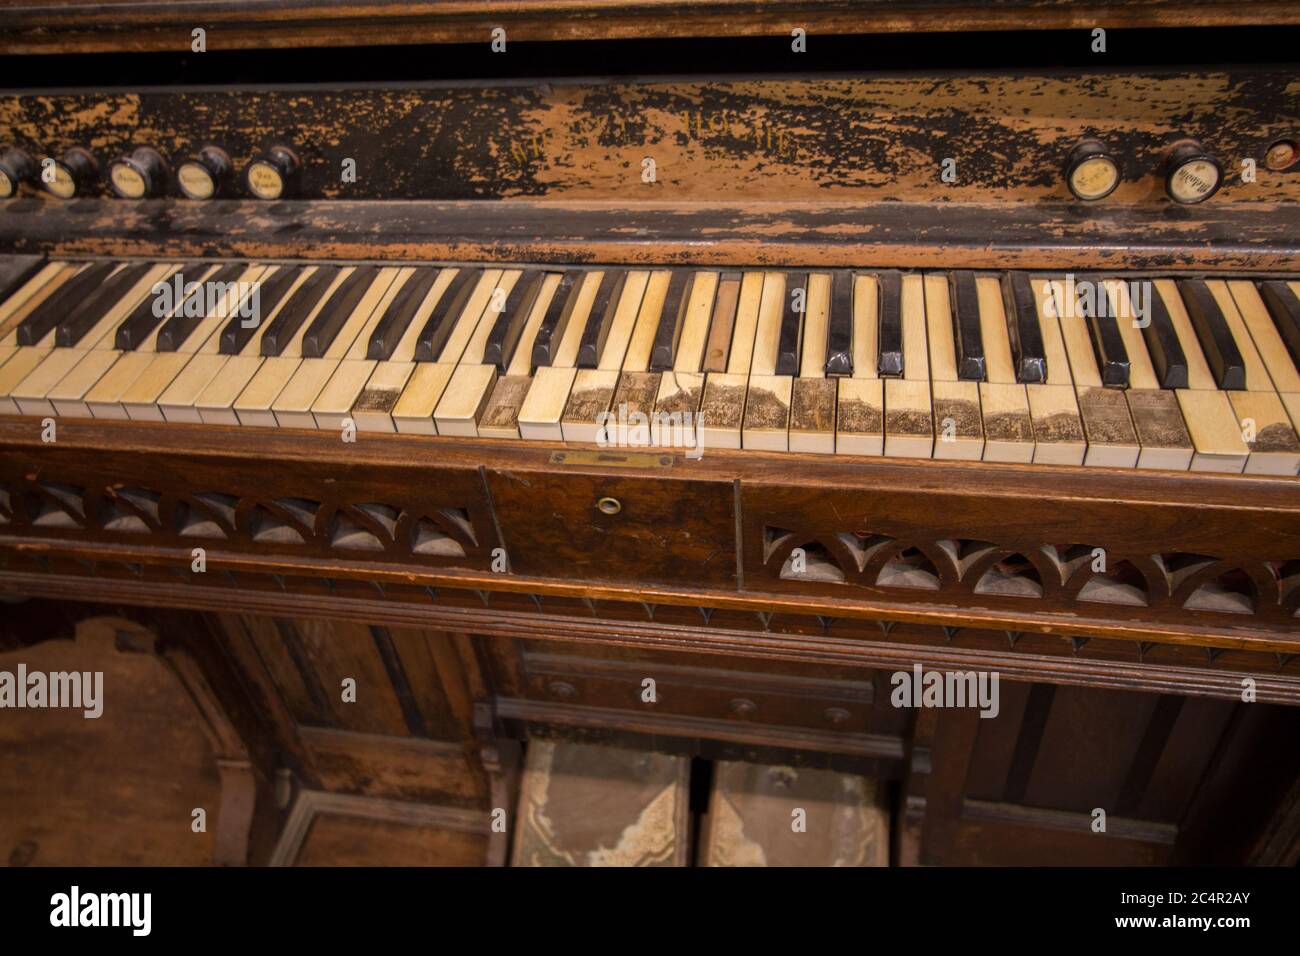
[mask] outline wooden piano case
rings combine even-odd
[[[37,418],[0,420],[0,592],[15,599],[0,624],[0,661],[37,653],[48,638],[73,638],[84,653],[157,657],[184,690],[220,770],[213,858],[222,863],[507,861],[510,832],[494,827],[494,811],[514,806],[524,740],[550,738],[629,746],[685,757],[835,770],[874,777],[893,812],[892,863],[1296,863],[1300,843],[1300,496],[1297,479],[717,450],[613,449],[535,442],[119,422],[61,419],[50,442]],[[2,93],[0,124],[18,142],[58,149],[91,135],[109,151],[166,130],[180,142],[201,135],[199,116],[243,117],[231,143],[239,162],[291,125],[306,159],[301,197],[280,203],[14,199],[0,215],[0,253],[30,255],[807,267],[1102,269],[1137,273],[1254,276],[1300,272],[1300,174],[1264,175],[1255,190],[1233,179],[1208,206],[1171,210],[1154,174],[1130,176],[1117,203],[1083,210],[1043,171],[1103,97],[1129,108],[1108,130],[1138,168],[1152,166],[1174,125],[1234,158],[1255,153],[1295,125],[1295,74],[1257,70],[946,78],[953,109],[931,125],[933,76],[611,84],[419,85],[403,89]],[[892,675],[919,665],[930,671],[996,673],[1005,681],[1000,715],[894,706]],[[93,22],[50,34],[13,23],[2,48],[96,49],[105,36]],[[624,202],[626,171],[654,141],[663,180],[643,201]],[[950,143],[970,177],[938,197],[930,166]],[[342,156],[371,172],[350,192],[336,182]],[[162,43],[177,26],[152,13],[144,44]],[[627,16],[622,28],[637,36],[675,18]],[[1160,24],[1166,4],[1126,7],[1135,22]],[[527,28],[555,37],[577,28],[541,16]],[[1204,23],[1233,19],[1225,4],[1196,4]],[[846,119],[841,101],[864,103],[872,125]],[[428,15],[419,27],[435,40],[451,21]],[[1028,125],[1007,103],[1040,104]],[[351,679],[359,703],[340,703],[339,686]],[[814,573],[789,573],[796,548]],[[1016,156],[1009,169],[985,163],[987,154]],[[687,19],[727,16],[724,2]],[[655,126],[635,121],[648,97]],[[421,135],[435,144],[412,163]]]

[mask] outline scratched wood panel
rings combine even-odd
[[[637,206],[528,200],[505,202],[315,200],[311,201],[190,203],[90,200],[67,205],[30,198],[10,202],[0,220],[0,251],[79,256],[173,257],[214,256],[287,259],[586,264],[700,265],[922,268],[1008,268],[1078,270],[1226,269],[1271,272],[1300,272],[1300,203],[1208,203],[1173,216],[1161,205],[1079,208],[1077,204],[911,203],[690,203]]]
[[[321,814],[314,819],[294,863],[298,866],[481,866],[485,857],[487,840],[483,835],[391,821],[360,818],[336,814]]]
[[[465,42],[497,25],[506,27],[512,40],[586,40],[616,38],[752,36],[787,32],[795,22],[815,34],[1091,27],[1102,16],[1107,27],[1194,26],[1288,23],[1300,21],[1296,7],[1283,2],[1228,3],[1221,0],[1113,0],[1107,3],[1074,3],[1069,0],[1024,0],[994,4],[935,0],[844,0],[832,3],[797,0],[641,0],[637,3],[579,0],[542,4],[498,2],[487,8],[476,0],[407,3],[402,0],[374,0],[368,3],[273,2],[259,4],[217,3],[205,5],[202,22],[219,29],[223,49]],[[189,46],[193,15],[168,5],[130,0],[75,5],[69,0],[36,4],[5,0],[4,7],[12,7],[0,32],[0,52],[113,51],[177,50]]]
[[[1104,204],[1168,202],[1163,193],[1163,156],[1172,141],[1198,138],[1230,171],[1215,204],[1300,199],[1300,174],[1267,170],[1261,160],[1271,142],[1296,134],[1300,81],[1294,73],[1248,68],[1200,74],[1068,73],[1049,75],[860,75],[843,77],[633,82],[463,83],[395,89],[293,88],[6,95],[0,98],[0,137],[42,156],[78,145],[91,148],[104,165],[134,145],[151,144],[174,164],[209,142],[222,146],[240,170],[258,153],[277,142],[292,146],[303,161],[300,192],[304,198],[656,200],[941,200],[947,202],[1025,202],[1069,200],[1061,170],[1071,148],[1082,137],[1101,137],[1120,160],[1124,181]],[[1257,159],[1257,181],[1240,182],[1241,160]],[[357,160],[356,183],[341,182],[345,158]],[[945,158],[956,162],[955,182],[939,179]],[[644,159],[655,160],[654,182],[643,182]]]
[[[112,649],[62,641],[53,641],[0,655],[0,670],[14,674],[20,662],[31,672],[103,672],[102,715],[86,720],[81,709],[5,710],[0,727],[0,861],[12,866],[177,865],[193,866],[211,864],[221,788],[211,744],[184,688],[163,662],[150,655],[122,654]],[[190,828],[192,808],[208,808],[209,831],[195,834]]]

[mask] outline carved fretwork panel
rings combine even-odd
[[[1001,501],[915,489],[856,491],[823,488],[815,497],[792,488],[751,486],[742,488],[745,589],[827,597],[870,598],[942,606],[1071,613],[1130,621],[1179,621],[1293,631],[1300,627],[1300,527],[1294,514],[1270,512],[1266,534],[1247,540],[1250,510],[1148,502],[1110,502],[1105,510],[1074,500],[1068,503],[1026,496]]]
[[[24,468],[11,459],[0,461],[0,535],[47,537],[126,546],[201,547],[210,552],[255,554],[259,557],[325,558],[338,562],[375,562],[487,570],[497,538],[479,475],[468,469],[427,469],[414,480],[410,469],[394,475],[379,468],[358,469],[306,461],[234,468],[231,461],[214,462],[203,459],[67,454],[51,448],[38,469]]]

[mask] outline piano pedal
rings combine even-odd
[[[701,826],[701,845],[697,863],[704,866],[887,866],[889,862],[889,815],[882,788],[875,779],[828,770],[731,762],[716,763],[709,808]]]
[[[529,742],[521,784],[512,857],[512,866],[687,866],[690,860],[689,758],[576,743],[535,739]]]

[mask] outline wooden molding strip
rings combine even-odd
[[[1300,204],[1240,203],[1198,206],[1195,219],[1171,216],[1165,206],[1079,210],[1077,205],[1049,203],[975,204],[754,202],[734,205],[507,200],[499,201],[314,201],[189,203],[87,199],[70,206],[29,197],[10,201],[0,222],[0,252],[149,258],[201,256],[354,261],[491,261],[518,263],[847,267],[1102,270],[1118,271],[1215,269],[1262,272],[1300,272]]]
[[[998,823],[1011,823],[1029,827],[1041,827],[1091,835],[1092,816],[1083,813],[1037,808],[1020,805],[966,798],[961,801],[961,817],[966,820],[974,820]],[[1105,835],[1107,837],[1173,846],[1177,840],[1178,829],[1176,825],[1107,815]]]
[[[153,2],[98,4],[18,4],[6,13],[6,27],[0,34],[0,53],[143,51],[188,49],[192,24],[207,26],[225,49],[466,42],[494,26],[505,26],[512,40],[575,40],[788,34],[791,25],[802,25],[811,33],[832,34],[1029,29],[1085,28],[1101,23],[1108,27],[1220,26],[1300,23],[1300,11],[1285,2],[1224,3],[1219,0],[1117,0],[1069,5],[1061,0],[1011,3],[993,8],[971,2],[901,3],[890,0],[840,0],[832,3],[794,2],[778,4],[765,0],[723,0],[612,2],[608,0],[506,0],[488,5],[467,0],[403,3],[392,0],[346,3],[201,0],[181,5]]]
[[[917,661],[930,668],[962,670],[996,670],[1006,679],[1182,694],[1240,700],[1245,676],[1254,680],[1259,701],[1300,704],[1300,678],[1227,670],[1220,672],[1161,664],[1121,662],[1074,657],[1058,657],[945,646],[923,646],[803,635],[773,634],[628,621],[602,621],[564,616],[406,603],[382,599],[326,598],[313,594],[276,593],[124,580],[5,572],[0,574],[0,591],[71,600],[157,605],[227,612],[236,603],[242,613],[341,619],[508,637],[619,645],[835,664],[910,667]]]
[[[695,738],[744,744],[753,743],[796,750],[810,750],[889,760],[901,760],[905,742],[899,737],[875,734],[832,733],[768,724],[756,724],[696,717],[569,704],[559,704],[515,698],[497,698],[495,706],[498,718],[586,728],[623,728],[635,732],[648,732],[660,736]]]

